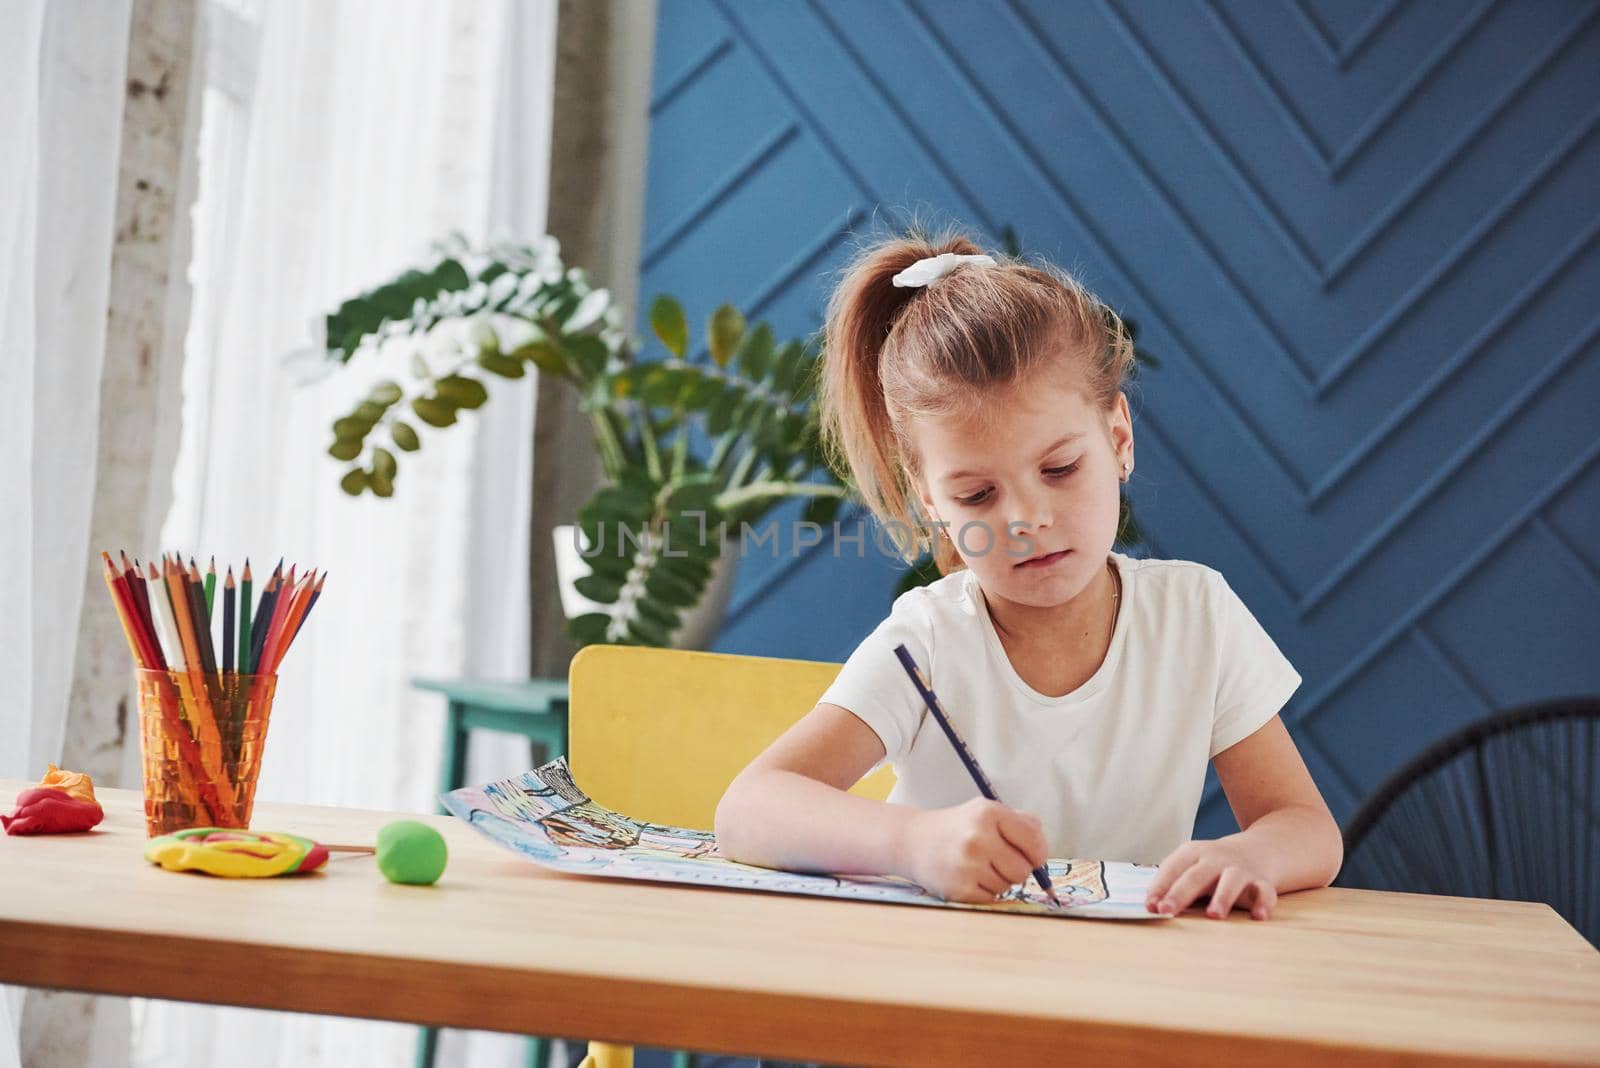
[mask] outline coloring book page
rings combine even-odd
[[[1145,909],[1145,893],[1157,868],[1124,862],[1089,860],[1049,860],[1049,872],[1062,907],[1053,907],[1031,879],[992,904],[968,905],[944,900],[905,878],[882,876],[810,874],[768,869],[735,862],[720,856],[713,833],[638,821],[593,802],[574,782],[564,757],[520,776],[440,795],[448,810],[491,839],[545,867],[576,874],[878,902],[1082,918],[1161,919]]]

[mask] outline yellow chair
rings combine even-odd
[[[810,709],[839,672],[839,664],[640,647],[597,645],[581,649],[569,669],[569,760],[575,782],[596,802],[629,816],[651,822],[711,830],[718,801],[737,773]],[[632,1068],[632,1049],[593,1041],[582,1068]],[[887,766],[863,779],[851,792],[876,799],[886,799],[895,777]]]

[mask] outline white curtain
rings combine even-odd
[[[495,381],[482,416],[424,437],[421,453],[403,455],[393,499],[349,498],[337,486],[343,466],[326,455],[332,425],[380,376],[362,360],[320,382],[297,383],[283,357],[314,342],[312,323],[341,300],[421,261],[430,241],[454,230],[479,239],[511,222],[524,239],[542,234],[554,48],[555,0],[534,3],[361,0],[254,3],[213,1],[202,6],[209,58],[202,118],[191,325],[186,348],[183,434],[164,546],[237,564],[249,555],[259,589],[278,557],[329,571],[325,593],[282,667],[257,799],[417,811],[433,810],[443,717],[442,699],[412,690],[412,677],[527,675],[527,553],[532,380]],[[404,1025],[149,1002],[135,1006],[135,1064],[317,1067],[408,1064],[417,1029]],[[447,1034],[439,1062],[518,1063],[522,1050],[514,1038]],[[527,767],[527,743],[475,738],[473,776],[504,774]]]
[[[46,762],[60,758],[83,595],[98,442],[99,380],[103,354],[130,10],[129,2],[14,0],[6,5],[0,46],[0,285],[0,525],[0,647],[8,652],[0,680],[0,778],[37,778]],[[21,991],[0,988],[0,1068],[19,1064],[15,1027]]]

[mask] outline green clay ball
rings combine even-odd
[[[415,885],[428,885],[437,881],[445,869],[447,860],[446,843],[438,831],[423,823],[411,820],[398,820],[385,825],[378,834],[376,846],[377,865],[386,879],[392,883]]]

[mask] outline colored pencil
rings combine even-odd
[[[991,783],[946,715],[936,696],[922,677],[920,671],[905,644],[896,645],[895,653],[928,709],[932,713],[983,796],[992,801],[999,801]],[[1041,888],[1053,904],[1060,905],[1046,866],[1033,868],[1033,873]]]
[[[206,607],[203,585],[198,568],[191,557],[187,575],[187,592],[190,599],[191,623],[194,628],[198,651],[200,666],[207,682],[215,674],[216,668],[215,654],[209,612]]]
[[[185,670],[181,646],[177,641],[172,615],[171,602],[164,583],[154,564],[148,562],[148,580],[156,589],[150,598],[157,630],[165,650],[165,657],[168,669],[178,671]]]
[[[251,662],[253,671],[257,669],[261,661],[261,651],[267,635],[268,626],[282,580],[279,569],[275,569],[265,585],[261,601],[257,609],[253,625]]]
[[[289,639],[291,643],[297,637],[299,628],[303,626],[305,618],[309,616],[311,610],[315,605],[320,597],[328,572],[323,572],[312,591],[304,612],[299,623]]]
[[[214,555],[210,560],[204,580],[204,599],[208,617],[212,616],[214,604],[214,594],[217,582],[217,575]]]
[[[223,672],[231,674],[234,670],[234,655],[235,651],[234,638],[235,616],[235,584],[231,566],[227,570],[224,586],[222,633]]]
[[[200,669],[200,657],[191,619],[191,601],[181,563],[168,559],[165,576],[177,638],[181,645],[185,670],[192,674]]]
[[[120,553],[122,579],[132,599],[132,606],[141,625],[154,645],[156,640],[156,634],[148,602],[144,595],[142,577],[136,567],[131,563],[125,551]]]
[[[280,584],[278,594],[273,606],[273,612],[270,618],[266,638],[268,644],[276,642],[284,620],[287,616],[297,584],[296,575],[297,565],[291,564]],[[270,664],[271,658],[266,656],[264,662]]]
[[[272,668],[273,673],[277,673],[282,662],[299,631],[321,586],[321,578],[314,571],[307,577],[303,589],[291,604],[290,613],[280,637]]]
[[[142,622],[148,631],[155,647],[160,653],[164,664],[170,664],[172,659],[172,651],[168,641],[159,625],[151,599],[144,569],[139,560],[135,558],[125,573],[130,588],[133,592]]]
[[[297,585],[294,576],[294,569],[292,565],[274,608],[262,657],[262,671],[269,674],[274,673],[285,647],[284,638],[292,616],[305,595],[304,590],[312,576],[304,576]]]
[[[131,602],[124,589],[119,586],[120,579],[108,553],[103,552],[104,568],[103,577],[112,596],[114,605],[136,665],[147,668],[150,664],[150,653],[141,636],[135,613],[131,609]]]
[[[252,662],[250,658],[251,642],[252,582],[252,574],[248,558],[246,558],[242,574],[242,580],[238,632],[237,668],[240,673],[250,673],[252,669]]]
[[[191,583],[181,562],[174,562],[169,577],[174,613],[184,644],[187,672],[179,676],[181,688],[186,682],[189,707],[195,710],[192,722],[196,738],[200,745],[202,763],[216,783],[221,801],[231,809],[234,802],[234,792],[222,768],[223,758],[221,738],[210,693],[201,644],[195,628],[194,607],[204,608],[198,581]]]

